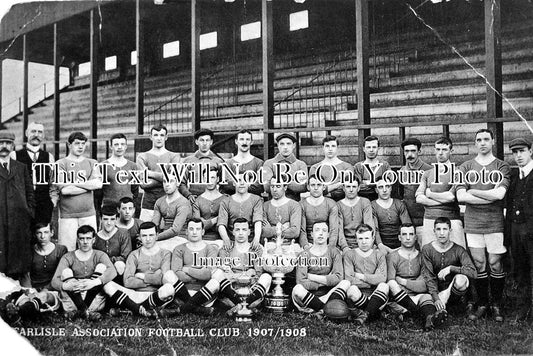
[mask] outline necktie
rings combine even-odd
[[[520,172],[520,179],[524,179],[525,175],[523,170],[521,168],[519,172]]]
[[[2,165],[5,170],[8,171],[8,169],[7,162],[3,162]]]

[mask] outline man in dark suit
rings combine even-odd
[[[32,182],[26,165],[9,158],[13,150],[15,138],[14,134],[4,131],[0,131],[0,271],[15,279],[21,279],[24,274],[30,270],[32,249],[30,243],[30,226],[34,211],[34,195]]]
[[[511,247],[514,263],[515,275],[519,284],[519,289],[522,293],[522,304],[518,311],[517,320],[522,321],[528,320],[533,322],[533,217],[533,166],[533,161],[532,156],[531,143],[528,139],[522,138],[516,138],[510,142],[509,147],[518,166],[518,171],[512,173],[510,186],[507,196],[507,223],[510,228],[511,242]]]
[[[33,177],[36,184],[34,185],[35,211],[35,223],[48,223],[52,220],[53,205],[49,193],[49,188],[51,172],[51,168],[45,165],[54,163],[54,158],[52,154],[44,150],[42,146],[45,139],[44,129],[44,125],[40,123],[31,122],[26,131],[26,135],[28,142],[19,150],[10,154],[11,158],[26,165],[31,177]],[[34,163],[42,164],[43,169],[32,169]]]

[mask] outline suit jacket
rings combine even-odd
[[[526,198],[524,201],[524,206],[520,210],[521,214],[524,214],[525,222],[528,226],[528,230],[533,233],[533,170],[523,179],[526,179],[525,191],[526,193]],[[513,203],[515,198],[514,196],[516,191],[517,183],[519,179],[519,169],[513,169],[511,173],[511,181],[510,186],[507,193],[506,205],[507,209],[506,218],[506,225],[509,226],[511,225],[512,211]]]
[[[19,162],[11,159],[9,163],[9,172],[0,167],[0,271],[8,274],[16,274],[28,272],[30,270],[32,251],[30,242],[31,236],[31,232],[30,228],[35,206],[33,186],[29,173],[25,164]]]

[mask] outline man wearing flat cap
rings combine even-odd
[[[6,131],[0,131],[0,271],[12,278],[20,280],[30,269],[32,251],[30,241],[30,227],[34,212],[34,197],[32,181],[26,165],[10,158],[10,154],[14,149],[15,135]]]
[[[292,134],[286,133],[282,133],[276,137],[277,145],[279,152],[274,158],[265,161],[263,168],[263,179],[265,191],[270,192],[271,178],[278,178],[277,182],[287,184],[286,196],[299,202],[301,193],[306,191],[307,173],[308,173],[307,166],[303,161],[297,159],[293,152],[297,144],[296,139]]]
[[[507,204],[506,225],[510,227],[511,245],[511,249],[513,257],[515,274],[519,285],[518,289],[521,293],[517,318],[518,321],[533,320],[533,228],[533,172],[533,163],[531,145],[531,141],[525,138],[515,138],[510,142],[509,147],[518,166],[518,171],[514,171],[511,176],[511,182],[507,197]]]

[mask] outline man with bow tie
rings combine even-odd
[[[30,269],[32,249],[30,243],[30,225],[34,211],[34,196],[33,187],[29,173],[25,165],[10,158],[10,154],[14,148],[15,135],[6,131],[0,131],[0,272],[4,273],[9,277],[20,280]]]
[[[12,159],[25,164],[34,182],[41,182],[34,185],[35,211],[34,223],[49,223],[52,217],[53,207],[49,192],[50,179],[51,175],[51,168],[45,164],[54,163],[54,158],[52,154],[44,150],[42,146],[45,140],[44,129],[44,125],[36,122],[31,122],[26,131],[27,143],[19,150],[11,152],[10,156]],[[44,164],[45,170],[33,170],[32,168],[34,163]],[[44,173],[44,177],[40,176]]]

